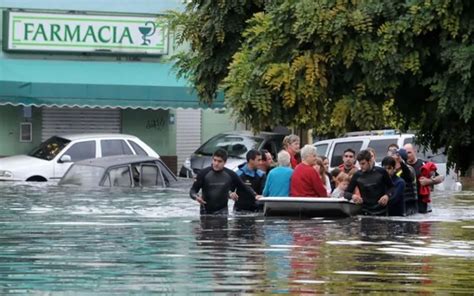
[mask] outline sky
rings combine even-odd
[[[168,10],[176,10],[184,8],[183,0],[0,0],[0,9],[10,8],[31,9],[65,10],[92,11],[116,12],[123,13],[148,13],[155,14],[162,13]]]

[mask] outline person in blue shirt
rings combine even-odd
[[[393,216],[401,216],[405,215],[405,206],[404,197],[405,185],[405,181],[396,174],[396,162],[393,157],[387,155],[382,161],[382,165],[389,175],[390,176],[394,186],[393,185],[392,192],[388,204],[388,215]]]
[[[293,169],[291,167],[291,156],[287,151],[283,150],[278,154],[277,158],[279,166],[271,170],[267,177],[267,178],[263,192],[263,196],[282,197],[288,197],[290,194],[290,185],[291,177],[293,173]]]

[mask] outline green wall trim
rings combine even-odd
[[[41,110],[37,108],[32,107],[32,117],[28,119],[23,118],[23,107],[19,106],[0,106],[0,156],[7,156],[21,154],[25,154],[31,151],[35,147],[41,143]],[[33,142],[20,142],[19,138],[20,136],[20,122],[31,122],[33,129]]]
[[[122,111],[122,133],[134,135],[138,137],[156,151],[160,155],[176,155],[176,149],[175,124],[169,124],[170,110],[138,110],[126,109]]]

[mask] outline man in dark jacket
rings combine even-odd
[[[253,149],[248,151],[246,155],[247,163],[241,165],[236,172],[240,179],[257,194],[262,195],[265,183],[266,174],[262,170],[258,169],[262,159],[262,152]],[[255,195],[249,194],[247,190],[243,190],[238,187],[236,192],[239,198],[235,202],[234,207],[234,211],[256,211],[262,209],[257,203]]]
[[[388,204],[388,214],[391,216],[404,216],[406,211],[405,208],[404,194],[405,188],[405,181],[396,174],[396,168],[395,170],[396,163],[395,159],[390,156],[386,156],[382,161],[382,166],[387,172],[391,178],[394,185],[390,197]]]
[[[421,169],[426,162],[417,158],[417,151],[414,146],[410,143],[404,145],[407,155],[407,163],[413,167],[415,171],[416,175],[417,186],[418,200],[418,209],[419,213],[426,213],[431,212],[431,201],[422,200],[420,192],[421,188],[425,186],[433,186],[442,183],[444,180],[444,176],[440,176],[436,171],[432,174],[430,178],[421,175]]]

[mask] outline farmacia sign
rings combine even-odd
[[[44,13],[22,12],[11,12],[7,11],[4,15],[4,49],[10,51],[81,52],[119,53],[128,54],[168,54],[168,35],[164,21],[156,17],[114,16]]]

